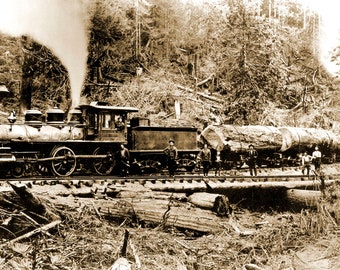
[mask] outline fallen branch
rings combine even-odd
[[[264,269],[254,264],[245,264],[244,267],[246,270],[264,270]]]
[[[92,204],[95,212],[99,218],[100,219],[102,219],[101,215],[95,205],[93,201],[92,200]]]
[[[205,79],[197,83],[196,86],[198,87],[204,84],[210,80],[212,80],[214,77],[214,73],[211,74]]]
[[[331,222],[335,228],[336,227],[338,226],[338,225],[333,218],[327,209],[325,205],[324,204],[321,208],[325,214]]]
[[[230,226],[235,230],[238,235],[243,236],[253,235],[254,233],[254,231],[248,230],[243,230],[241,231],[238,227],[236,223],[233,219],[230,219],[229,222]]]
[[[20,214],[22,215],[34,224],[34,225],[39,226],[41,225],[35,220],[25,213],[21,211]],[[44,233],[49,236],[51,236],[51,235],[50,233],[46,231],[41,231]]]
[[[135,262],[136,266],[135,264],[136,269],[141,269],[141,263],[135,247],[134,244],[133,245],[131,238],[129,242],[129,243],[132,250],[133,256],[134,254]]]
[[[0,246],[1,247],[11,244],[12,244],[26,238],[28,238],[40,232],[42,232],[50,229],[56,226],[61,223],[61,220],[57,220],[55,221],[54,221],[41,227],[34,230],[18,237],[11,240],[5,243]]]
[[[177,88],[193,93],[196,93],[197,95],[202,97],[211,101],[213,101],[220,105],[221,105],[222,102],[221,99],[201,93],[194,91],[194,90],[187,87],[181,86],[182,85],[177,85]]]

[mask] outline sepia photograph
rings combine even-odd
[[[328,0],[0,0],[0,269],[14,270],[340,270],[340,29],[339,2]]]

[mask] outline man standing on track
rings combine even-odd
[[[208,144],[204,144],[204,147],[200,152],[198,156],[198,159],[202,162],[203,168],[203,172],[204,176],[208,176],[209,169],[211,162],[211,152],[207,145]]]
[[[249,149],[247,155],[247,164],[249,167],[251,177],[252,176],[257,176],[257,171],[256,166],[258,154],[256,150],[254,149],[254,145],[250,144],[249,147]]]
[[[311,165],[312,157],[306,152],[304,152],[304,155],[302,157],[302,174],[305,175],[305,169],[307,172],[307,176],[309,176]]]
[[[118,154],[118,164],[120,175],[120,176],[124,177],[127,176],[130,165],[129,166],[130,155],[129,150],[123,145],[125,144],[121,144],[117,154]]]
[[[169,174],[170,176],[174,176],[176,169],[177,164],[176,161],[178,157],[178,151],[174,144],[175,144],[175,141],[171,138],[169,141],[169,146],[164,149],[164,154],[166,155],[167,159]]]
[[[320,151],[319,150],[318,145],[317,147],[316,145],[315,150],[312,154],[312,161],[314,165],[315,171],[317,173],[319,173],[321,168],[321,159],[322,155]]]

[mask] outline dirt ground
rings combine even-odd
[[[336,183],[327,189],[326,194],[319,202],[317,208],[307,207],[298,211],[279,212],[268,208],[255,211],[251,211],[232,204],[233,212],[232,217],[221,219],[221,223],[225,229],[215,234],[204,234],[186,230],[180,230],[170,226],[162,227],[150,224],[144,224],[135,220],[126,220],[119,223],[115,220],[99,217],[90,206],[65,207],[57,204],[66,199],[46,191],[52,187],[46,186],[45,192],[39,191],[45,203],[62,217],[62,222],[47,232],[37,234],[12,244],[7,243],[6,221],[11,215],[13,226],[25,228],[21,220],[12,220],[20,214],[22,206],[17,199],[14,204],[9,204],[10,197],[2,195],[0,209],[2,221],[0,228],[1,236],[0,269],[80,269],[109,269],[121,255],[125,232],[130,232],[125,257],[131,264],[131,269],[193,270],[210,269],[226,269],[317,270],[333,270],[340,269],[339,241],[340,229],[340,182]],[[337,173],[338,167],[324,167],[325,173]],[[15,204],[19,209],[12,209]],[[235,223],[240,231],[234,228]],[[283,172],[278,170],[278,174]]]

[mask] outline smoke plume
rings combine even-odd
[[[0,4],[0,31],[13,36],[27,35],[31,37],[37,42],[49,48],[60,60],[68,71],[71,88],[72,107],[79,105],[80,95],[86,74],[87,50],[88,41],[87,34],[87,24],[86,5],[84,0],[2,0]]]

